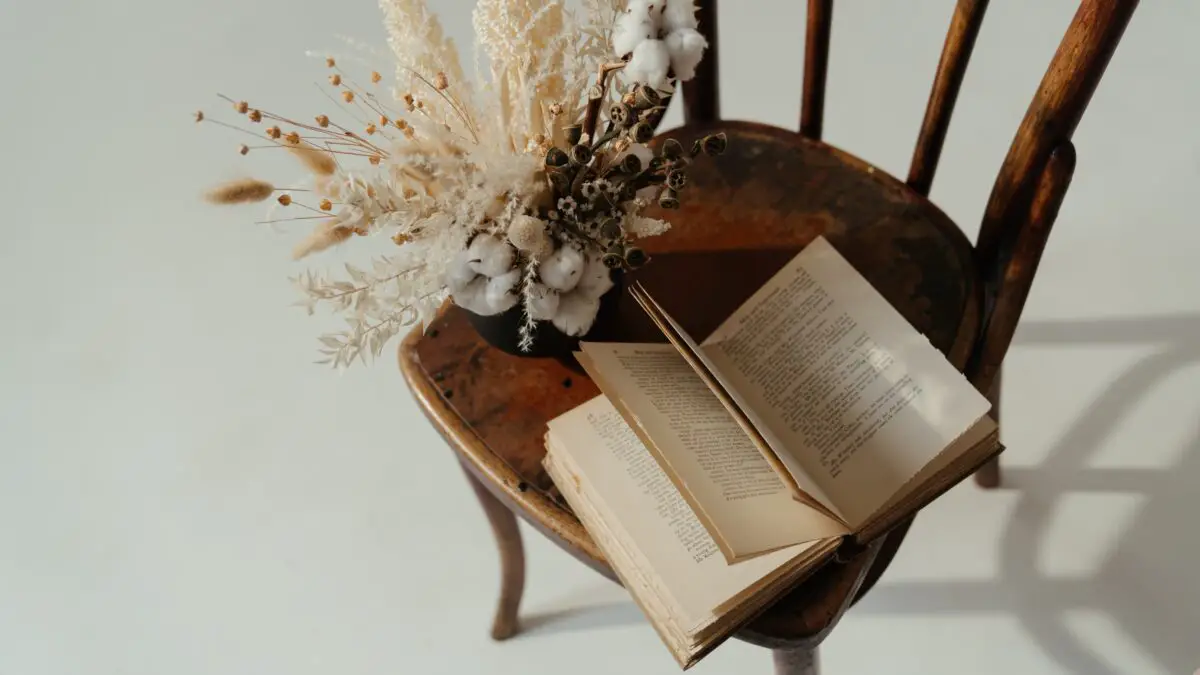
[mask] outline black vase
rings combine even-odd
[[[612,341],[616,336],[617,310],[623,291],[623,279],[619,271],[613,271],[614,286],[601,297],[599,310],[591,328],[585,335],[572,337],[557,329],[551,321],[536,321],[533,333],[533,343],[529,351],[523,351],[520,346],[521,338],[520,329],[525,320],[524,310],[521,303],[500,314],[484,316],[465,310],[471,324],[478,334],[491,346],[514,356],[530,358],[553,358],[578,371],[579,367],[573,356],[581,340],[600,341]]]

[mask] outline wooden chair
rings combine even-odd
[[[716,1],[702,0],[699,19],[712,47],[696,78],[683,87],[686,127],[666,134],[687,141],[713,128],[729,132],[729,152],[718,161],[694,164],[683,210],[667,215],[678,226],[647,244],[654,259],[642,280],[694,335],[703,335],[792,255],[817,235],[825,235],[899,311],[958,367],[999,407],[1000,371],[1048,235],[1072,176],[1077,155],[1070,139],[1135,8],[1137,0],[1083,0],[1019,128],[993,188],[976,245],[927,199],[955,102],[987,6],[986,0],[959,0],[950,26],[906,182],[821,141],[832,0],[809,0],[800,133],[758,124],[719,122]],[[491,635],[500,640],[515,634],[524,579],[523,549],[514,513],[583,562],[613,579],[601,552],[559,496],[540,466],[546,421],[598,394],[592,383],[558,361],[515,358],[490,347],[474,333],[461,310],[447,306],[425,334],[414,330],[400,347],[400,367],[420,406],[458,455],[498,540],[503,583]],[[896,554],[910,523],[905,523],[863,550],[851,552],[824,566],[739,633],[737,637],[774,649],[778,673],[814,672],[815,649],[850,605],[869,590]],[[647,339],[653,335],[635,318],[636,310],[622,314],[623,339]],[[979,484],[990,488],[1000,481],[995,459],[976,473]]]

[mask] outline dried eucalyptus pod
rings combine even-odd
[[[621,160],[619,169],[623,174],[633,175],[638,173],[643,169],[641,157],[631,153],[624,156]]]
[[[687,176],[685,172],[681,170],[672,170],[667,175],[665,183],[668,188],[675,191],[681,190],[687,183]]]
[[[609,118],[612,123],[618,127],[625,128],[629,126],[635,122],[636,116],[634,111],[631,107],[624,103],[616,103],[611,106],[609,110]]]
[[[649,256],[642,249],[635,247],[631,247],[625,251],[624,260],[625,264],[634,269],[641,267],[648,262]]]
[[[718,156],[722,154],[726,151],[728,143],[726,134],[722,132],[720,133],[707,136],[703,139],[703,149],[704,153],[710,156]]]
[[[545,163],[547,167],[561,167],[565,166],[569,163],[569,159],[566,153],[561,149],[557,147],[551,147],[547,152],[545,159]]]
[[[659,206],[665,209],[671,210],[678,209],[680,205],[677,192],[672,189],[668,188],[663,190],[662,194],[659,197]]]
[[[613,246],[603,255],[602,262],[605,266],[611,269],[616,269],[624,266],[624,252],[620,246]]]
[[[566,127],[566,137],[567,143],[574,145],[579,144],[582,138],[583,129],[582,125],[577,124]]]
[[[620,221],[615,218],[609,218],[602,223],[600,230],[602,236],[609,239],[613,239],[619,237],[621,233]]]
[[[591,162],[593,155],[592,149],[586,145],[582,144],[575,144],[568,153],[570,163],[576,166],[583,166]]]
[[[640,83],[634,92],[635,106],[642,109],[657,107],[661,106],[662,102],[662,96],[653,88]]]
[[[571,181],[568,175],[561,171],[547,171],[547,178],[556,195],[564,195],[570,192],[571,188]]]
[[[676,139],[671,138],[664,140],[661,151],[661,155],[667,159],[672,160],[676,160],[683,157],[684,151],[682,144]]]
[[[653,138],[654,132],[653,126],[645,122],[639,122],[630,129],[630,136],[635,143],[643,144],[649,141]]]

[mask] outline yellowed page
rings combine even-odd
[[[920,471],[986,414],[991,406],[942,355],[893,308],[823,237],[812,242],[707,339],[701,349],[785,449],[834,503],[848,524],[857,529],[896,495]]]
[[[699,518],[713,534],[725,559],[732,561],[794,544],[850,533],[844,524],[792,498],[791,492],[725,407],[670,344],[584,343],[585,367],[628,422],[672,476]]]
[[[717,395],[722,404],[726,407],[759,448],[772,466],[785,481],[796,499],[821,509],[841,522],[845,521],[833,502],[805,471],[794,456],[787,452],[782,442],[763,421],[760,415],[740,393],[686,331],[638,284],[631,289],[631,293],[668,340],[684,357],[693,369]]]
[[[636,552],[635,557],[658,587],[659,594],[685,632],[692,633],[712,623],[718,608],[764,578],[778,574],[788,562],[808,552],[813,543],[790,546],[731,565],[718,553],[718,548],[665,473],[609,401],[602,395],[549,422],[550,455],[567,459],[562,464],[573,466],[574,476],[606,523],[618,523],[629,552]]]

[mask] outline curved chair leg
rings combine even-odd
[[[493,640],[504,640],[516,634],[519,627],[518,610],[524,588],[525,574],[525,563],[523,546],[515,515],[502,503],[472,474],[463,467],[469,482],[489,521],[498,544],[501,570],[501,584],[500,595],[491,633]]]
[[[976,483],[983,488],[989,489],[998,487],[1001,482],[1001,471],[999,457],[995,457],[979,468],[975,474]],[[997,426],[1001,424],[1000,416],[1001,412],[1000,402],[1001,398],[1001,373],[998,371],[990,391],[988,398],[992,405],[992,414]]]
[[[773,656],[776,675],[819,675],[819,669],[816,649],[800,648],[802,649],[773,649]]]

